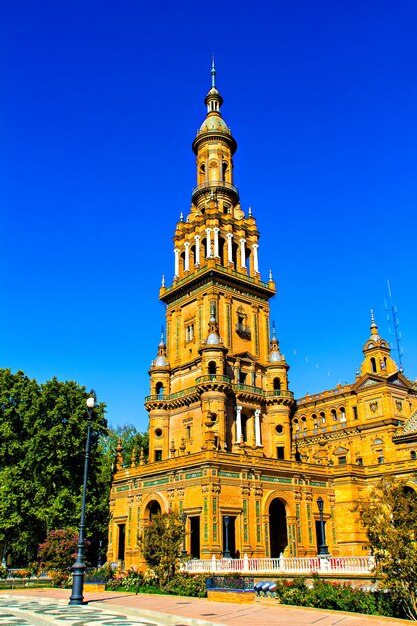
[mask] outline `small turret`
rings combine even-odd
[[[157,357],[152,363],[152,367],[165,367],[169,365],[167,358],[167,351],[164,336],[164,329],[162,326],[161,333],[161,338],[158,346],[158,350]]]
[[[287,372],[289,367],[285,360],[285,356],[280,353],[279,344],[276,334],[275,322],[272,322],[272,337],[270,343],[270,349],[268,369],[268,390],[273,391],[288,390],[288,381]]]
[[[361,367],[361,375],[366,373],[373,374],[377,374],[381,376],[387,376],[399,370],[395,362],[390,355],[390,348],[388,342],[380,337],[375,319],[373,310],[371,308],[371,322],[370,329],[371,333],[369,338],[365,344],[363,350],[365,357]]]

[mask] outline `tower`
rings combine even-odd
[[[150,391],[144,402],[149,415],[149,458],[133,456],[129,467],[124,467],[120,445],[111,491],[108,560],[138,567],[144,566],[139,539],[154,514],[176,509],[186,521],[188,555],[200,559],[247,555],[254,558],[315,556],[322,539],[317,497],[323,501],[327,543],[333,555],[361,555],[366,539],[352,511],[354,503],[382,473],[399,472],[408,477],[414,471],[417,440],[417,390],[392,361],[388,345],[379,335],[372,313],[371,334],[364,347],[364,361],[354,383],[295,400],[288,384],[288,365],[280,349],[274,323],[270,332],[269,301],[276,293],[271,271],[266,281],[261,277],[258,255],[260,234],[252,210],[243,211],[234,177],[233,158],[238,146],[221,112],[223,100],[216,86],[216,72],[213,64],[211,87],[205,99],[207,113],[191,146],[196,158],[196,185],[192,191],[189,211],[181,215],[173,236],[173,284],[161,286],[159,298],[165,306],[166,324],[149,371]]]
[[[160,298],[166,306],[167,349],[170,365],[154,363],[151,372],[151,395],[146,404],[151,416],[151,457],[156,460],[170,458],[170,446],[177,450],[184,439],[187,455],[205,449],[208,435],[216,449],[231,452],[245,448],[262,455],[266,445],[271,456],[273,414],[288,425],[293,398],[288,389],[287,368],[282,359],[270,361],[269,318],[269,300],[276,292],[271,275],[267,282],[261,280],[258,259],[259,235],[255,219],[250,212],[246,215],[241,208],[238,189],[234,184],[233,159],[237,144],[221,114],[222,98],[215,84],[215,67],[212,67],[212,86],[206,97],[207,114],[192,145],[196,158],[197,184],[193,190],[191,208],[185,219],[182,215],[174,233],[174,276],[172,285],[161,287]],[[269,370],[280,372],[279,387]],[[165,391],[162,399],[157,393],[162,387]],[[154,433],[162,433],[156,443]]]

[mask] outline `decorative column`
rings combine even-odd
[[[200,263],[200,237],[201,236],[197,235],[195,237],[195,264],[197,267]]]
[[[258,260],[258,244],[254,244],[252,245],[253,253],[253,263],[254,271],[255,273],[259,273]]]
[[[175,258],[175,262],[174,277],[178,277],[179,275],[179,254],[180,252],[178,248],[175,248],[174,251]]]
[[[225,236],[227,236],[227,247],[228,263],[232,264],[233,262],[233,251],[232,246],[233,234],[231,233],[229,233]]]
[[[184,267],[184,271],[189,271],[189,260],[190,244],[189,242],[185,242],[184,247],[185,245],[185,252]]]
[[[214,257],[219,257],[219,233],[220,229],[219,228],[215,228],[213,229],[214,233]]]
[[[242,430],[241,417],[242,406],[238,405],[237,407],[236,405],[236,439],[237,443],[240,443],[242,434]]]
[[[211,229],[207,227],[206,232],[207,237],[206,242],[206,258],[210,258],[211,256]]]
[[[254,411],[255,419],[255,444],[257,447],[262,445],[261,440],[260,416],[261,412],[259,408]]]
[[[245,249],[246,240],[243,238],[241,239],[240,240],[240,262],[241,268],[246,268]]]

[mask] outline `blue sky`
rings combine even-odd
[[[211,54],[216,53],[217,83],[225,101],[222,111],[239,145],[235,158],[235,177],[244,210],[251,206],[261,232],[259,256],[262,278],[271,267],[279,292],[270,306],[281,346],[290,365],[290,385],[297,397],[353,381],[370,325],[369,309],[373,306],[381,335],[390,338],[384,305],[388,277],[399,316],[406,376],[417,378],[416,277],[417,137],[417,3],[410,1],[232,1],[223,4],[86,0],[79,2],[16,0],[0,7],[0,163],[1,285],[0,364],[44,381],[55,375],[95,388],[113,424],[133,423],[140,431],[148,426],[142,400],[148,392],[148,366],[155,355],[165,311],[157,296],[163,273],[171,285],[174,266],[172,238],[180,212],[188,213],[195,172],[191,143],[205,115],[204,98],[210,84]]]

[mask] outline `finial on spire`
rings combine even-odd
[[[269,271],[269,281],[271,282],[273,281],[272,270],[271,268]]]
[[[184,220],[183,212],[181,212],[180,215],[180,222],[183,222]]]
[[[373,309],[370,309],[371,315],[371,327],[372,327],[376,326],[375,321]]]
[[[165,275],[162,275],[162,279],[161,286],[164,287],[165,287]]]
[[[215,80],[216,74],[215,64],[214,53],[212,56],[212,66],[211,70],[212,84],[212,88],[216,88]]]
[[[160,345],[164,345],[165,342],[164,337],[164,328],[162,325],[161,330],[161,336]]]
[[[379,338],[378,332],[378,328],[376,324],[374,314],[373,309],[370,310],[371,314],[371,327],[370,325],[371,333],[371,338],[375,339],[373,340],[378,340]]]
[[[275,323],[273,320],[272,325],[272,340],[276,340],[276,332]]]
[[[248,211],[248,216],[251,217],[252,215],[252,208],[253,207],[249,206]]]

